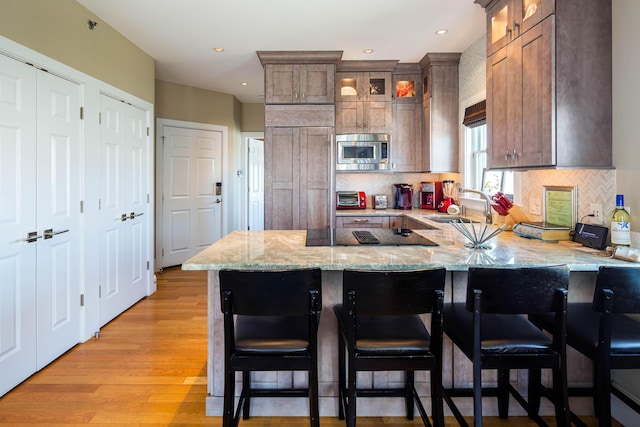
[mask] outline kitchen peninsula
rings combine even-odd
[[[234,231],[183,264],[184,270],[208,270],[209,292],[208,393],[206,409],[208,415],[220,415],[222,411],[223,381],[223,327],[219,295],[218,269],[286,269],[316,267],[322,268],[323,290],[323,312],[321,319],[319,342],[319,380],[320,410],[322,416],[337,416],[337,359],[336,322],[330,307],[340,301],[342,288],[342,272],[345,268],[372,270],[404,270],[444,266],[448,270],[445,301],[465,301],[466,271],[471,266],[515,267],[567,264],[571,270],[570,301],[590,301],[596,272],[600,265],[638,265],[594,255],[565,245],[521,238],[510,232],[503,232],[489,242],[490,249],[472,249],[465,247],[465,238],[449,224],[430,221],[417,211],[402,214],[433,228],[413,231],[436,243],[439,246],[384,246],[372,245],[350,246],[305,246],[307,231],[301,230]],[[444,385],[468,386],[471,382],[471,366],[445,336],[444,365]],[[307,401],[303,399],[255,399],[252,404],[252,413],[259,415],[287,414],[303,416],[308,413]],[[359,415],[402,415],[404,410],[402,399],[385,399],[363,398],[358,404]],[[307,381],[304,373],[258,373],[254,382],[271,387],[281,384],[285,387],[292,382]],[[572,359],[569,365],[569,382],[590,382],[591,363],[576,354],[571,354]],[[359,377],[361,384],[389,385],[402,380],[402,373],[391,372]],[[589,399],[581,398],[575,403],[572,399],[572,408],[576,413],[590,414],[592,405]],[[429,395],[428,375],[416,375],[416,387],[421,395]],[[486,414],[495,414],[498,408],[493,399],[485,399]],[[472,414],[470,400],[461,399],[459,406],[464,414]],[[518,377],[517,388],[526,395],[526,375]],[[543,400],[542,414],[552,414],[553,410],[548,401]],[[511,415],[519,414],[519,405],[511,405]],[[487,381],[496,380],[488,374],[483,377]]]

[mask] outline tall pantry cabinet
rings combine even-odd
[[[612,167],[612,72],[611,67],[612,17],[611,0],[475,0],[487,11],[487,94],[488,166],[493,168],[560,167]]]
[[[279,52],[259,51],[258,55],[265,69],[265,144],[264,149],[265,229],[304,229],[333,227],[335,219],[335,203],[334,199],[335,185],[335,107],[334,103],[335,67],[343,52],[328,51],[298,52]]]

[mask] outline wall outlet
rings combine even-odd
[[[590,209],[589,214],[595,215],[593,217],[594,221],[596,221],[602,223],[604,219],[603,214],[603,208],[602,204],[596,203],[591,203],[590,205]]]

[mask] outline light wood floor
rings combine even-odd
[[[75,425],[164,426],[221,426],[221,417],[205,417],[206,378],[207,304],[206,272],[187,272],[174,267],[158,275],[158,292],[144,299],[103,328],[99,337],[78,345],[0,399],[0,425],[20,426],[24,425],[69,426]],[[308,427],[307,417],[256,417],[246,421],[241,421],[241,426],[265,427],[269,426]],[[410,422],[403,418],[358,418],[358,426],[404,427],[422,424],[417,420]],[[527,417],[510,417],[506,422],[492,417],[485,420],[486,427],[535,425]],[[324,427],[342,427],[345,423],[333,417],[323,417],[320,424]],[[447,425],[457,425],[452,417],[447,417]],[[594,419],[589,419],[589,425],[597,425]]]

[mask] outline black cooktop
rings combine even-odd
[[[438,244],[408,229],[354,229],[347,228],[343,229],[307,229],[306,246],[402,246],[407,245],[438,246]],[[369,233],[361,233],[363,231]]]

